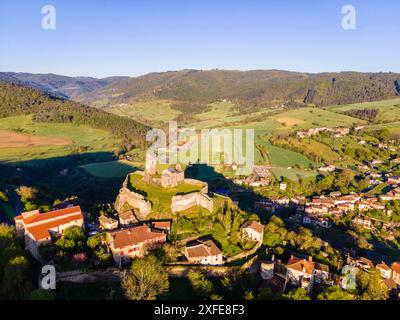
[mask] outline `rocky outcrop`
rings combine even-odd
[[[185,195],[174,196],[172,199],[171,206],[172,213],[173,213],[185,210],[191,208],[195,206],[200,206],[206,209],[211,212],[213,211],[213,201],[210,197],[205,194],[199,192],[196,192]]]
[[[130,190],[125,186],[119,190],[120,192],[116,200],[115,205],[115,209],[120,213],[124,211],[124,207],[128,206],[132,208],[138,209],[140,215],[139,219],[147,218],[145,217],[151,213],[152,206],[150,202],[146,200],[144,196],[134,192]]]

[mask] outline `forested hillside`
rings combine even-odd
[[[33,120],[40,122],[48,122],[71,123],[90,126],[99,129],[103,129],[122,139],[126,143],[130,143],[136,145],[143,145],[145,134],[148,128],[141,124],[133,120],[115,115],[87,106],[71,101],[59,99],[37,90],[18,85],[0,82],[0,117],[6,117],[27,114],[33,114]]]
[[[139,99],[145,100],[166,99],[174,101],[175,108],[182,111],[193,112],[192,107],[198,110],[206,109],[206,105],[220,99],[228,99],[234,101],[240,107],[242,112],[249,112],[283,104],[290,108],[308,105],[322,106],[374,101],[392,98],[399,94],[399,87],[400,75],[392,73],[361,73],[357,72],[323,73],[315,74],[273,70],[235,71],[221,70],[183,70],[158,73],[152,73],[138,77],[114,77],[102,79],[87,78],[81,77],[76,78],[53,75],[38,75],[15,73],[0,73],[0,79],[10,82],[20,81],[20,83],[55,94],[67,96],[73,99],[99,106],[110,106],[133,101]]]

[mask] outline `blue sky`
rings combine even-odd
[[[0,71],[11,71],[104,77],[114,75],[134,76],[152,72],[190,68],[199,69],[279,69],[312,72],[353,70],[360,71],[387,71],[400,72],[400,18],[400,1],[396,0],[238,0],[113,0],[44,0],[0,0]],[[54,5],[57,11],[57,30],[51,31],[41,29],[41,8],[48,3]],[[344,30],[341,26],[341,9],[346,3],[356,7],[357,19],[357,30]]]

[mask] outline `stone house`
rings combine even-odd
[[[218,248],[212,240],[202,241],[198,240],[195,244],[185,247],[185,255],[187,259],[190,263],[196,264],[209,265],[219,265],[223,264],[223,258],[221,250]]]
[[[134,210],[129,210],[119,214],[119,223],[121,227],[128,227],[132,225],[136,224],[139,222],[137,218]]]
[[[376,268],[380,271],[381,275],[384,279],[388,279],[391,278],[392,271],[391,269],[386,263],[382,261],[382,263],[376,265]]]
[[[329,267],[326,265],[318,263],[313,261],[311,255],[307,259],[305,258],[299,257],[292,255],[289,260],[286,266],[287,272],[286,276],[287,282],[297,286],[304,288],[307,292],[311,292],[314,282],[323,283],[328,281],[330,276],[329,271]]]
[[[21,215],[15,217],[14,219],[16,227],[17,235],[24,238],[26,250],[28,250],[39,262],[41,259],[38,249],[41,244],[47,243],[51,242],[54,238],[57,238],[63,235],[66,229],[75,226],[83,228],[84,224],[84,219],[80,206],[78,206],[68,208],[45,213],[41,213],[37,210],[22,213]]]
[[[116,264],[119,267],[128,263],[135,257],[143,257],[151,250],[161,246],[166,243],[167,234],[163,231],[152,229],[146,225],[142,225],[129,228],[112,231],[108,233],[109,246]]]
[[[118,228],[118,221],[109,217],[105,215],[100,215],[99,220],[100,227],[105,230],[113,230]]]
[[[263,225],[256,221],[249,221],[245,222],[242,228],[242,233],[244,237],[249,239],[253,241],[261,242],[263,241],[264,227]]]

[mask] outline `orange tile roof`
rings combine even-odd
[[[243,226],[243,228],[250,228],[259,233],[263,233],[264,229],[264,226],[258,222],[256,221],[247,221]]]
[[[292,269],[301,272],[306,271],[304,272],[311,275],[314,271],[314,263],[306,260],[306,259],[299,258],[292,255],[287,264],[287,268],[290,269]]]
[[[29,224],[47,220],[50,219],[61,217],[65,215],[76,213],[82,213],[80,206],[74,206],[74,207],[57,210],[45,213],[39,213],[38,209],[37,211],[31,211],[35,213],[31,215],[24,219],[24,215],[32,212],[26,212],[14,218],[17,220],[21,220],[23,221],[25,225],[30,225]]]
[[[154,228],[166,229],[170,229],[171,225],[171,222],[169,221],[155,221],[151,223]]]
[[[127,246],[137,245],[141,243],[146,242],[150,240],[156,240],[159,238],[166,241],[166,234],[163,232],[152,230],[146,225],[141,225],[143,226],[138,226],[119,230],[110,232],[110,234],[114,248],[123,248]]]
[[[78,220],[83,220],[83,217],[80,206],[77,206],[69,208],[43,213],[39,213],[39,210],[29,211],[31,212],[25,212],[15,218],[16,221],[22,221],[26,230],[32,235],[35,240],[42,240],[50,237],[49,230],[68,223]]]
[[[34,238],[36,240],[42,240],[50,237],[50,235],[49,230],[74,221],[83,220],[83,217],[81,213],[78,213],[64,218],[33,226],[26,229]]]
[[[198,258],[212,256],[216,256],[222,253],[221,251],[215,244],[212,240],[208,240],[203,242],[198,241],[196,245],[186,247],[187,253],[189,258]]]
[[[387,265],[385,265],[387,264],[383,262],[381,263],[376,265],[376,267],[387,271],[391,270],[389,266]]]
[[[310,275],[313,274],[313,273],[315,269],[327,272],[329,272],[329,267],[326,265],[318,263],[319,262],[310,261],[306,259],[298,257],[292,255],[287,264],[287,268],[295,270],[301,272],[306,271],[304,272]]]
[[[392,270],[397,273],[400,274],[400,263],[398,262],[394,262],[391,267]]]

